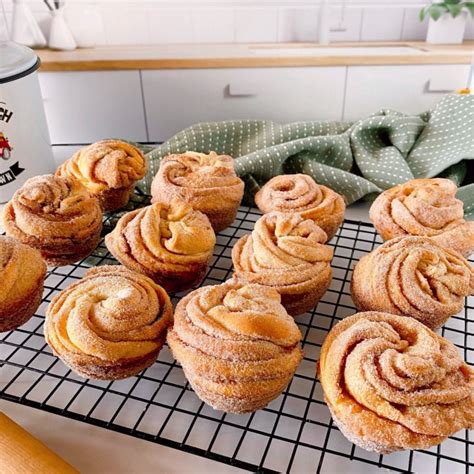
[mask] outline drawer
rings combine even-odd
[[[180,130],[198,122],[238,119],[252,119],[271,120],[283,123],[307,120],[341,120],[342,114],[345,74],[345,67],[305,68],[210,69],[142,71],[143,88],[146,107],[146,114],[150,140],[166,140]]]
[[[130,140],[147,141],[143,102],[141,92],[140,71],[99,71],[97,72],[47,72],[39,74],[40,82],[52,144],[87,143],[106,138],[121,138]]]
[[[351,120],[362,118],[383,108],[390,108],[407,114],[419,113],[430,109],[448,92],[465,87],[468,76],[469,65],[415,65],[413,66],[390,66],[348,67],[347,88],[344,112],[344,119]]]

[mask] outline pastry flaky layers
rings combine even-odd
[[[300,213],[304,219],[312,219],[326,232],[329,241],[335,235],[344,218],[345,204],[343,197],[328,187],[316,183],[310,176],[303,174],[293,174],[276,176],[267,182],[256,194],[255,201],[259,209],[264,213],[275,211],[286,213]]]
[[[425,236],[433,238],[439,244],[457,251],[466,257],[474,252],[474,222],[469,222],[464,219],[463,202],[455,198],[457,188],[455,183],[448,179],[438,178],[431,179],[415,179],[389,189],[380,194],[371,206],[369,214],[373,224],[384,240],[388,240],[400,236],[406,235]]]
[[[314,307],[329,287],[332,277],[332,271],[330,265],[333,255],[333,251],[331,247],[325,244],[327,237],[324,231],[310,219],[305,219],[298,214],[285,214],[276,212],[263,215],[256,223],[252,234],[243,236],[236,244],[232,250],[232,258],[235,270],[235,278],[244,283],[256,283],[273,288],[280,293],[283,305],[289,313],[294,316],[301,314]]]
[[[455,346],[416,320],[386,313],[366,312],[350,316],[339,323],[330,331],[321,349],[319,365],[319,375],[326,401],[336,423],[348,439],[366,450],[384,453],[407,449],[426,449],[439,443],[459,430],[474,428],[474,372],[461,358]]]
[[[448,318],[463,310],[465,297],[474,294],[474,270],[462,255],[439,245],[428,237],[400,237],[387,242],[361,259],[354,269],[351,286],[353,302],[360,311],[373,310],[414,317],[432,329],[436,329],[446,322]]]
[[[106,236],[106,244],[111,253],[124,265],[131,269],[147,275],[167,290],[175,292],[187,289],[201,282],[205,274],[216,241],[214,232],[206,215],[198,211],[193,210],[191,206],[183,201],[173,199],[170,204],[156,203],[144,208],[128,213],[119,220],[113,232]]]
[[[147,169],[145,157],[138,148],[128,143],[117,140],[102,140],[81,149],[55,171],[57,175],[77,181],[87,189],[90,193],[98,198],[103,209],[107,212],[117,210],[127,204],[136,182],[144,177]]]
[[[85,188],[64,178],[47,175],[31,178],[24,183],[23,187],[16,191],[12,199],[5,207],[3,215],[3,224],[7,234],[26,244],[39,250],[48,264],[57,266],[71,264],[86,257],[95,249],[98,244],[102,227],[102,213],[98,200],[90,195]]]
[[[244,191],[244,183],[235,173],[232,157],[225,155],[219,155],[214,152],[208,154],[193,152],[169,155],[162,160],[159,170],[151,185],[152,202],[170,202],[173,198],[177,197],[191,204],[194,209],[202,212],[207,215],[216,233],[229,226],[235,219]]]
[[[19,327],[31,318],[40,304],[43,290],[43,286],[47,268],[45,263],[38,251],[17,241],[11,237],[0,236],[0,332],[8,331]]]
[[[108,380],[121,379],[134,375],[154,363],[165,340],[166,330],[172,322],[172,305],[166,292],[147,277],[120,266],[103,266],[88,270],[84,278],[70,286],[54,297],[47,310],[45,325],[45,338],[55,354],[76,373],[87,378]]]
[[[182,366],[186,376],[199,398],[216,409],[234,413],[252,412],[265,406],[279,395],[288,384],[302,358],[300,344],[301,334],[296,324],[280,303],[280,296],[275,290],[257,285],[242,285],[231,281],[217,286],[204,287],[194,291],[180,301],[176,308],[174,327],[168,332],[168,343],[174,356]]]

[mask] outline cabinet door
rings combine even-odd
[[[199,122],[238,119],[250,119],[271,120],[283,123],[307,120],[341,120],[342,114],[345,74],[345,67],[304,68],[210,69],[142,71],[142,76],[147,120],[150,140],[165,140],[184,128]]]
[[[53,151],[53,155],[56,166],[59,166],[74,155],[79,149],[83,148],[83,145],[53,145],[52,149]]]
[[[129,140],[146,141],[147,139],[139,71],[100,71],[96,72],[46,72],[39,75],[51,140],[53,144],[88,143],[107,138],[121,138]]]
[[[349,67],[348,73],[344,114],[344,120],[355,120],[366,116],[383,108],[390,108],[407,114],[419,113],[430,109],[441,99],[443,95],[459,88],[465,87],[468,77],[469,65],[409,65],[407,66],[377,66]]]

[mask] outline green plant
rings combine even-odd
[[[419,15],[420,21],[423,21],[427,16],[431,18],[436,22],[440,17],[446,13],[449,13],[454,18],[458,16],[462,11],[468,11],[474,18],[474,2],[467,1],[463,0],[445,0],[442,2],[434,3],[422,8]]]

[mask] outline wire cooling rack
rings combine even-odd
[[[383,456],[360,449],[345,439],[334,424],[324,402],[321,387],[315,376],[321,345],[329,329],[342,318],[355,312],[350,295],[350,280],[353,267],[360,257],[372,250],[382,242],[370,224],[346,220],[331,244],[335,254],[332,266],[334,274],[331,287],[314,310],[296,318],[302,332],[305,356],[292,381],[283,394],[266,408],[249,415],[232,415],[214,410],[200,401],[185,380],[182,370],[165,347],[154,365],[137,376],[122,381],[106,382],[81,379],[52,354],[43,337],[44,311],[54,295],[81,277],[90,266],[116,263],[108,252],[102,240],[94,254],[86,260],[72,266],[49,269],[42,303],[36,315],[26,324],[17,330],[1,335],[0,360],[0,398],[26,405],[202,456],[251,471],[304,473],[377,472],[382,468],[398,472],[441,473],[474,473],[474,440],[467,430],[458,433],[440,445],[428,450],[401,452]],[[219,234],[213,258],[204,284],[220,284],[232,274],[231,249],[238,238],[251,231],[260,214],[255,208],[242,207],[234,224]],[[474,305],[471,297],[462,313],[451,318],[441,333],[457,345],[468,363],[474,364]],[[104,235],[113,228],[122,212],[105,219]],[[135,195],[128,209],[148,204],[147,196]],[[181,294],[173,298],[175,304]]]

